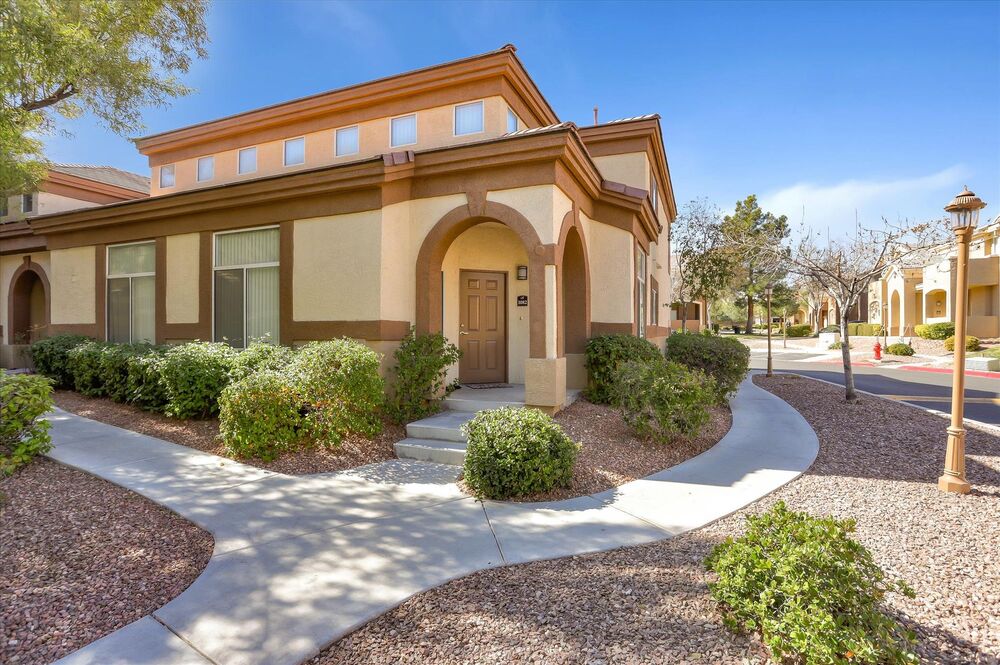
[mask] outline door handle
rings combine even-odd
[[[469,333],[465,331],[459,331],[459,334],[462,335],[468,335]]]

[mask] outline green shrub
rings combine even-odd
[[[211,416],[218,412],[218,397],[229,382],[229,373],[236,351],[226,343],[192,342],[172,347],[167,351],[159,365],[160,375],[167,398],[164,411],[171,416],[184,419]]]
[[[354,433],[370,437],[381,431],[380,410],[384,400],[384,383],[378,372],[380,361],[379,355],[361,342],[346,338],[308,343],[297,352],[290,368],[296,388],[308,406],[304,425],[309,436],[327,445],[339,445],[344,435]]]
[[[922,338],[936,340],[944,340],[955,335],[955,324],[952,322],[940,322],[942,323],[922,324],[915,326],[915,333]]]
[[[602,335],[589,339],[585,351],[585,363],[588,373],[588,385],[584,396],[590,401],[596,403],[610,403],[611,394],[619,366],[627,362],[660,362],[663,356],[655,345],[644,339],[629,335]]]
[[[401,425],[431,415],[440,409],[441,398],[445,390],[444,380],[447,368],[459,360],[462,352],[439,333],[417,336],[412,326],[400,346],[394,353],[396,364],[394,368],[393,395],[388,399],[387,408],[388,416]]]
[[[708,584],[713,597],[720,605],[726,625],[732,629],[760,633],[775,662],[796,662],[827,665],[846,663],[917,663],[917,658],[911,651],[915,636],[881,611],[880,606],[887,592],[900,592],[912,598],[914,593],[901,581],[889,581],[866,548],[853,539],[855,521],[820,518],[788,510],[782,501],[765,514],[749,517],[746,534],[735,540],[731,538],[715,547],[705,564],[718,578]]]
[[[220,415],[220,432],[227,451],[239,457],[258,457],[266,461],[272,460],[282,453],[292,450],[303,439],[303,399],[289,377],[272,369],[265,369],[248,375],[228,385],[222,392],[219,399]]]
[[[52,379],[56,388],[70,388],[73,384],[73,378],[67,366],[69,350],[91,339],[81,335],[57,335],[34,342],[30,348],[33,361],[36,371]]]
[[[882,334],[882,328],[881,324],[871,323],[858,323],[849,325],[849,335],[868,336],[878,336]],[[855,330],[850,330],[850,325],[856,326]]]
[[[19,467],[31,461],[35,456],[44,454],[51,449],[51,440],[48,430],[51,423],[40,418],[52,408],[52,380],[43,376],[23,374],[11,375],[0,372],[0,475],[10,475]]]
[[[482,411],[462,427],[468,438],[464,469],[464,479],[469,488],[478,496],[491,499],[500,499],[547,491],[557,487],[568,487],[572,481],[573,469],[579,448],[552,418],[535,409],[504,407],[499,409]]]
[[[295,353],[292,348],[262,341],[254,341],[245,349],[237,353],[231,362],[230,381],[238,381],[258,371],[281,371],[287,368],[291,363]]]
[[[716,402],[718,394],[714,380],[700,371],[678,363],[668,361],[660,363],[646,363],[632,362],[621,366],[614,390],[614,400],[620,407],[626,421],[640,437],[648,437],[659,443],[671,442],[680,437],[695,437],[711,417],[709,407]]]
[[[984,355],[988,357],[995,358],[1000,358],[1000,346],[992,347],[984,351]]]
[[[808,324],[797,324],[787,326],[787,336],[792,338],[809,337],[813,335],[812,326]]]
[[[976,336],[966,336],[966,342],[965,347],[966,351],[978,351],[981,347],[981,341]],[[954,352],[955,348],[955,337],[953,336],[945,338],[944,345],[945,350]]]
[[[836,325],[829,325],[823,328],[818,332],[823,333],[840,333],[840,327]]]
[[[843,350],[843,341],[837,341],[832,343],[828,347],[829,350]],[[849,345],[848,347],[849,349],[854,348]]]
[[[148,344],[109,344],[104,346],[98,359],[100,378],[104,394],[115,402],[127,403],[132,401],[128,381],[129,360],[133,357],[147,354],[152,347]]]
[[[109,346],[106,342],[87,341],[69,350],[67,354],[67,368],[73,379],[72,388],[83,395],[94,397],[106,395],[101,369],[101,362],[105,349]]]
[[[147,349],[146,353],[129,356],[126,361],[127,367],[126,383],[128,394],[128,402],[145,410],[158,412],[165,410],[168,401],[168,397],[161,370],[167,347],[155,346]]]
[[[736,339],[716,336],[674,334],[667,338],[666,347],[666,359],[700,370],[714,379],[718,403],[724,402],[730,394],[734,393],[749,371],[750,349]]]
[[[915,352],[911,346],[905,343],[894,343],[886,346],[886,353],[891,355],[904,356],[913,356]]]

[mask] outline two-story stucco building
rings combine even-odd
[[[591,335],[614,332],[640,335],[662,344],[669,328],[669,227],[676,210],[658,116],[649,115],[585,127],[561,121],[527,73],[511,45],[497,51],[149,136],[135,141],[151,168],[151,197],[82,210],[37,215],[13,232],[1,232],[3,312],[25,308],[7,265],[38,274],[47,289],[49,330],[123,341],[224,340],[239,347],[260,336],[288,344],[344,336],[361,339],[388,357],[412,324],[419,332],[442,331],[465,352],[454,374],[465,383],[525,383],[527,403],[553,410],[564,404],[566,388],[584,385],[583,345]],[[6,342],[15,342],[7,319],[3,321]]]

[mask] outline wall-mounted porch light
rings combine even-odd
[[[517,280],[528,280],[528,267],[525,265],[517,265]]]

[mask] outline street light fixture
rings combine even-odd
[[[938,485],[941,491],[958,493],[968,493],[971,487],[965,476],[965,454],[964,403],[967,283],[969,243],[979,217],[979,211],[987,205],[966,187],[944,209],[951,217],[957,242],[956,306],[954,360],[952,395],[951,423],[947,430],[948,435],[944,474],[939,477]]]
[[[769,284],[765,287],[764,292],[767,299],[767,364],[766,377],[773,377],[772,366],[772,355],[771,344],[772,340],[771,327],[771,298],[773,291],[773,286]]]

